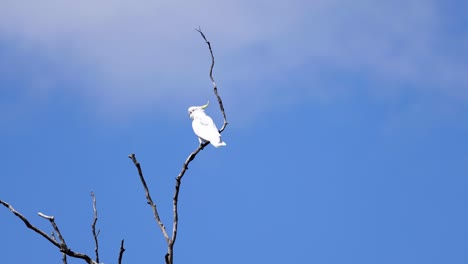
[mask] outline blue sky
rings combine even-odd
[[[175,263],[192,263],[466,263],[468,259],[468,179],[468,56],[467,3],[460,1],[287,1],[191,1],[82,1],[76,2],[9,0],[0,2],[0,198],[10,203],[37,226],[50,233],[52,227],[36,213],[53,214],[70,248],[92,255],[94,247],[91,233],[92,211],[91,191],[96,192],[99,215],[101,262],[116,263],[121,238],[127,242],[124,263],[162,262],[166,247],[146,200],[135,168],[126,155],[136,153],[165,224],[171,226],[173,182],[188,154],[197,147],[186,108],[212,101],[207,111],[219,125],[223,124],[208,75],[210,59],[207,47],[194,28],[201,27],[212,43],[217,62],[214,73],[230,124],[222,135],[228,147],[217,149],[209,146],[199,154],[184,177],[180,197],[179,233],[175,248]],[[0,210],[0,252],[2,263],[60,263],[60,253],[49,243],[27,228],[5,208]],[[69,259],[69,264],[83,262]]]

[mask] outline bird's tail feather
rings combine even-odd
[[[217,148],[221,146],[226,146],[226,143],[222,141],[218,141],[220,142],[210,142],[213,146]]]

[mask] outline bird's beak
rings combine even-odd
[[[207,103],[207,104],[200,107],[203,109],[205,109],[209,104],[209,99]]]

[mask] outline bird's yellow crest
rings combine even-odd
[[[202,109],[206,109],[204,108],[208,107],[209,103],[209,99],[207,103],[208,104],[201,106]]]

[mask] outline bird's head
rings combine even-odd
[[[200,106],[193,106],[188,108],[188,113],[191,119],[193,119],[198,115],[204,115],[204,110],[209,104],[209,100],[206,105]]]

